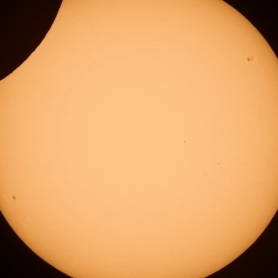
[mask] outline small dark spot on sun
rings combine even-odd
[[[13,194],[12,198],[15,200],[16,198]]]
[[[254,56],[248,56],[247,59],[248,62],[250,62],[254,61]]]

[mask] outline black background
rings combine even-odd
[[[45,35],[50,28],[56,16],[62,0],[0,0],[0,80],[4,78],[20,65],[35,49],[43,39]],[[270,224],[256,242],[244,253],[229,265],[208,277],[210,278],[239,278],[243,277],[264,278],[278,278],[278,214],[277,212]],[[10,227],[0,212],[0,277],[7,278],[23,277],[28,278],[59,278],[68,277],[52,267],[37,256],[20,240]],[[268,42],[278,58],[278,23],[277,0],[227,0],[226,2],[235,8],[240,12],[258,29]]]

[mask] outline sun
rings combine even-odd
[[[17,69],[0,83],[0,160],[1,180],[0,195],[1,211],[16,233],[36,254],[59,270],[73,277],[156,278],[205,277],[224,267],[240,255],[258,238],[277,211],[278,151],[278,69],[277,58],[264,38],[241,14],[224,2],[216,0],[207,0],[91,1],[87,0],[75,1],[64,0],[54,24],[36,51]]]

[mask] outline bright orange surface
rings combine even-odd
[[[0,199],[2,212],[15,231],[32,250],[56,268],[74,277],[105,278],[165,278],[204,277],[225,266],[247,249],[263,231],[277,210],[278,196],[278,60],[267,43],[254,27],[235,10],[222,1],[209,0],[88,1],[76,1],[64,0],[56,20],[43,42],[22,66],[0,83],[0,170],[1,176]]]

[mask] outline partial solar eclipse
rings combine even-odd
[[[0,83],[0,210],[18,236],[40,257],[59,270],[75,278],[180,278],[205,277],[224,267],[238,257],[259,237],[278,209],[278,67],[277,58],[268,43],[249,21],[225,2],[218,0],[82,0],[76,1],[64,0],[54,23],[44,40],[24,63]]]

